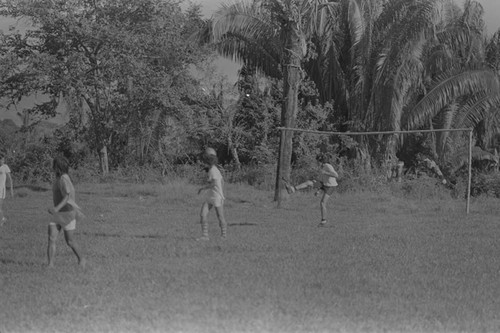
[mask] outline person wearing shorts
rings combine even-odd
[[[330,198],[333,194],[338,186],[337,179],[339,177],[333,166],[329,162],[327,155],[320,155],[316,158],[320,164],[320,175],[319,179],[312,179],[295,186],[291,185],[287,180],[283,179],[286,188],[288,193],[292,194],[300,190],[311,188],[316,189],[315,196],[323,192],[320,203],[321,219],[319,226],[325,226],[327,222],[327,204]]]
[[[200,215],[202,230],[202,237],[197,239],[201,241],[209,240],[208,227],[208,214],[214,206],[218,218],[221,231],[221,237],[226,239],[227,225],[224,214],[224,205],[223,178],[221,173],[217,166],[218,159],[214,153],[205,153],[204,158],[205,162],[208,166],[208,181],[207,185],[199,189],[198,194],[199,194],[206,190],[205,196],[205,200],[202,205]]]
[[[76,228],[77,221],[80,220],[83,215],[80,208],[75,201],[75,190],[71,180],[68,174],[69,164],[66,158],[62,157],[56,157],[53,161],[53,170],[55,174],[55,180],[52,189],[54,207],[49,208],[48,211],[52,216],[52,220],[48,226],[48,245],[47,254],[49,267],[53,267],[55,258],[57,237],[61,230],[64,232],[66,242],[76,256],[80,265],[85,266],[85,260],[82,256],[78,246],[74,239],[74,232]]]

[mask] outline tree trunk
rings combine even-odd
[[[431,149],[432,155],[435,160],[438,155],[438,150],[437,145],[438,147],[436,133],[434,132],[429,133],[429,134],[431,138]],[[433,121],[431,117],[429,120],[429,128],[430,130],[434,130]]]
[[[234,146],[230,148],[231,153],[232,157],[233,160],[237,170],[241,170],[241,162],[240,162],[238,153],[236,147],[235,148]]]
[[[99,160],[101,169],[105,176],[109,171],[109,162],[108,156],[107,147],[110,141],[106,141],[105,136],[104,127],[101,120],[102,118],[106,119],[106,114],[101,114],[107,110],[101,108],[99,96],[99,88],[97,84],[98,80],[98,74],[97,61],[93,59],[88,60],[95,64],[94,74],[94,78],[95,82],[93,87],[95,96],[94,99],[87,93],[82,94],[83,98],[89,107],[91,116],[90,121],[95,137],[96,150],[98,149]]]
[[[229,150],[231,154],[232,159],[237,170],[241,170],[241,164],[236,146],[233,140],[232,135],[234,129],[233,126],[233,121],[234,113],[230,112],[228,115],[228,120],[227,141],[227,145]]]
[[[298,30],[291,24],[287,27],[289,39],[287,45],[287,53],[283,68],[284,78],[283,96],[284,100],[282,105],[281,120],[282,127],[295,127],[298,108],[298,97],[299,87],[302,79],[301,74],[301,61],[305,53],[303,38]],[[292,151],[292,144],[293,132],[281,130],[276,182],[275,187],[275,201],[278,201],[278,207],[280,206],[283,199],[289,197],[282,184],[282,178],[290,179]]]
[[[102,146],[104,147],[100,150],[101,164],[103,175],[107,175],[109,172],[109,166],[108,157],[107,146]]]

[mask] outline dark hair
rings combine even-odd
[[[64,174],[67,174],[69,170],[69,163],[67,159],[65,157],[61,156],[58,156],[53,159],[53,169],[58,177],[59,177]]]
[[[327,153],[321,153],[316,156],[316,160],[321,163],[327,163],[329,162],[331,158],[329,154]]]
[[[205,159],[206,163],[212,166],[217,164],[218,163],[218,159],[217,156],[213,155],[209,155],[205,157]]]

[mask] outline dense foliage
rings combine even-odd
[[[152,167],[165,176],[185,164],[196,164],[199,152],[207,145],[215,147],[225,168],[238,172],[251,166],[263,167],[265,175],[278,160],[278,176],[290,177],[292,166],[310,168],[317,152],[328,151],[342,161],[356,158],[364,171],[380,167],[395,155],[411,166],[418,154],[430,157],[451,173],[459,170],[468,141],[461,132],[405,136],[324,137],[302,134],[281,133],[277,127],[288,126],[319,130],[350,131],[474,128],[474,144],[483,153],[475,155],[477,159],[499,160],[490,151],[496,147],[499,121],[500,87],[498,80],[500,32],[486,36],[482,18],[483,10],[478,1],[466,0],[462,8],[447,0],[285,0],[245,1],[222,7],[209,21],[203,21],[198,5],[184,6],[180,0],[111,1],[100,0],[44,1],[4,0],[1,14],[20,19],[25,29],[13,29],[0,37],[0,96],[14,105],[27,95],[43,94],[47,101],[20,113],[23,128],[14,136],[1,135],[3,150],[9,150],[19,165],[31,165],[51,154],[63,153],[70,158],[74,167],[84,164],[94,168],[98,159],[101,172],[139,166]],[[243,62],[236,85],[231,84],[212,67],[215,52]],[[52,117],[61,110],[69,114],[69,122],[49,134],[36,129],[41,120]]]
[[[33,116],[52,117],[61,107],[71,114],[71,120],[62,131],[68,141],[78,140],[86,144],[94,154],[99,154],[104,151],[109,152],[109,163],[113,168],[125,163],[130,159],[136,159],[143,163],[151,161],[155,152],[162,152],[162,132],[167,119],[183,124],[196,117],[189,113],[189,100],[198,89],[198,83],[193,80],[189,70],[191,65],[200,62],[209,55],[209,51],[189,43],[189,36],[196,31],[201,21],[198,7],[191,7],[184,13],[177,1],[124,1],[7,1],[3,14],[24,19],[27,31],[15,31],[3,36],[1,45],[2,57],[1,67],[5,74],[0,84],[0,94],[15,103],[25,96],[42,93],[49,98],[47,102],[37,105],[27,112]]]

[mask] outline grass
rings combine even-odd
[[[63,239],[59,239],[55,270],[46,268],[46,232],[51,193],[42,189],[18,188],[16,197],[5,200],[4,209],[9,219],[0,231],[0,332],[376,332],[500,332],[500,230],[498,200],[478,199],[471,202],[471,214],[465,215],[465,201],[449,199],[445,196],[408,195],[408,189],[338,194],[329,205],[332,218],[327,228],[316,228],[319,218],[318,198],[309,193],[297,193],[278,210],[272,202],[273,194],[230,183],[227,190],[226,215],[229,224],[227,240],[221,242],[214,212],[210,216],[210,242],[195,242],[201,232],[198,217],[202,198],[195,195],[197,187],[181,182],[162,185],[100,184],[77,184],[78,199],[88,218],[78,225],[76,238],[90,262],[86,268],[80,268]]]

